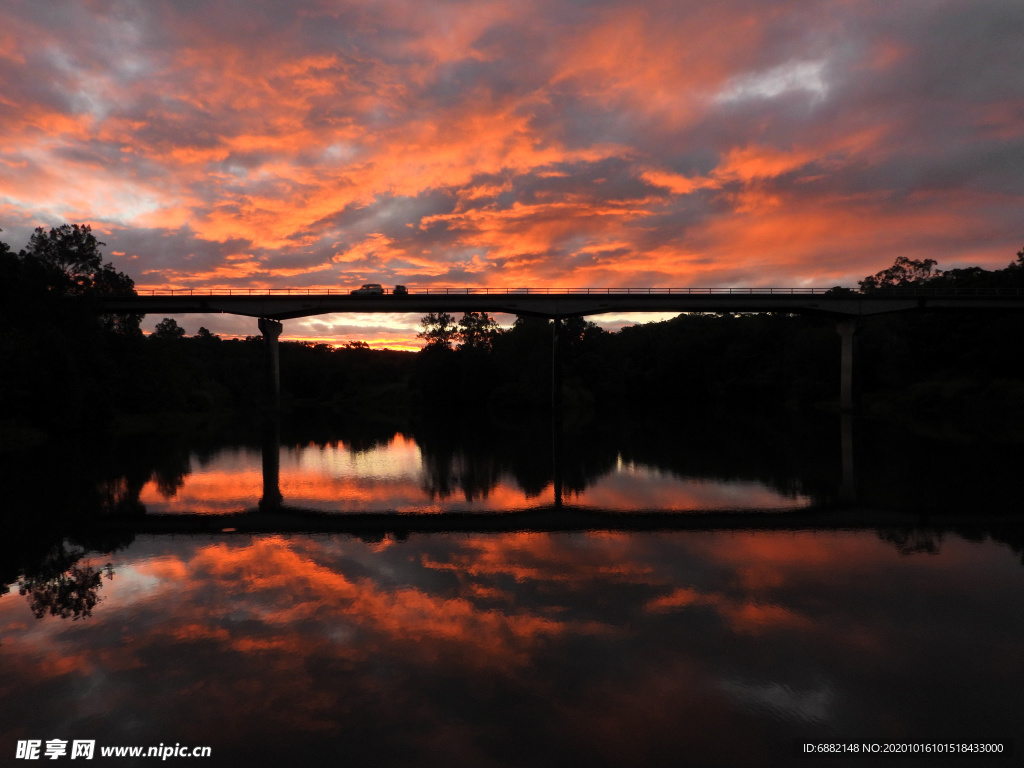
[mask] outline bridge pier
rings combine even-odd
[[[842,477],[839,495],[840,502],[849,504],[855,502],[857,498],[854,456],[853,416],[848,412],[841,414],[840,419]]]
[[[280,407],[280,373],[279,344],[278,339],[283,329],[282,323],[268,318],[260,317],[258,321],[258,327],[265,340],[266,382],[269,399],[269,407],[275,410]]]
[[[552,396],[551,405],[553,414],[560,414],[562,407],[562,391],[563,387],[562,380],[563,376],[561,351],[560,346],[562,323],[561,318],[556,316],[553,320],[552,331]]]
[[[855,406],[854,379],[854,357],[855,335],[857,331],[857,322],[855,318],[848,318],[840,321],[837,325],[837,331],[841,338],[840,393],[840,409],[844,412],[850,412],[854,410]]]

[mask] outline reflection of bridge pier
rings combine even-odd
[[[551,417],[552,429],[552,465],[554,508],[558,510],[562,509],[563,478],[562,473],[563,433],[561,412],[554,410]]]
[[[280,416],[275,412],[267,412],[264,417],[262,440],[262,471],[263,489],[262,496],[259,502],[259,509],[265,512],[279,510],[283,504],[283,497],[280,490]]]

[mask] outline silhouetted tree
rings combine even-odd
[[[92,287],[90,294],[94,296],[124,296],[135,295],[134,281],[125,273],[115,271],[110,264],[106,264],[94,274]],[[140,325],[144,314],[138,313],[119,313],[115,314],[102,314],[98,316],[101,327],[107,332],[122,336],[133,337],[138,337],[142,336]]]
[[[49,430],[95,429],[108,421],[118,397],[116,382],[137,338],[139,315],[100,315],[95,297],[117,293],[134,293],[132,280],[101,260],[100,244],[87,225],[64,225],[50,230],[36,229],[27,246],[15,256],[6,247],[0,250],[0,317],[5,331],[0,337],[0,357],[9,373],[0,383],[0,399],[7,403],[18,403],[15,418]]]
[[[154,338],[169,340],[177,340],[185,337],[185,330],[179,326],[173,318],[163,318],[155,327],[153,334]]]
[[[563,319],[560,337],[564,350],[571,354],[578,354],[591,350],[597,342],[610,334],[595,323],[587,320],[583,317],[568,317]]]
[[[21,263],[21,280],[24,289],[44,291],[48,296],[79,296],[83,298],[116,295],[135,295],[134,282],[127,274],[118,271],[109,263],[103,264],[100,246],[106,245],[97,240],[88,225],[66,224],[46,231],[42,227],[35,230],[27,246],[18,256]],[[98,315],[101,328],[105,331],[125,336],[138,336],[142,314]]]
[[[110,563],[98,569],[88,562],[83,565],[80,561],[84,553],[80,550],[72,550],[61,544],[54,548],[36,573],[19,578],[19,593],[28,598],[32,612],[38,618],[49,615],[75,619],[89,616],[100,598],[98,594],[103,576],[112,580],[114,573]]]
[[[499,331],[498,323],[485,312],[465,312],[459,323],[458,337],[460,349],[466,350],[488,352],[492,349],[493,340]]]
[[[498,335],[493,341],[494,356],[499,374],[498,379],[499,383],[490,398],[500,410],[517,411],[523,409],[546,408],[550,400],[552,338],[552,321],[542,317],[518,316],[512,327]]]
[[[26,258],[35,259],[50,272],[50,289],[62,294],[80,294],[92,289],[96,274],[104,268],[99,247],[106,245],[95,238],[89,225],[65,224],[47,231],[40,227],[35,230],[24,252]]]
[[[92,233],[89,225],[65,224],[47,231],[42,228],[36,228],[22,256],[25,260],[36,260],[47,273],[48,289],[62,295],[104,296],[117,295],[135,295],[134,282],[128,275],[117,271],[110,263],[103,263],[100,249],[105,243],[98,241]],[[105,330],[124,335],[138,335],[142,314],[137,314],[101,315],[100,322]]]
[[[934,277],[941,275],[941,271],[932,271],[937,262],[933,259],[913,260],[900,255],[892,266],[860,281],[859,285],[864,292],[881,288],[908,287],[923,283]]]
[[[450,350],[459,333],[458,327],[454,318],[445,312],[427,314],[421,321],[422,331],[416,336],[425,340],[427,349],[446,349]]]

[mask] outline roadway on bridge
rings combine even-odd
[[[773,312],[855,317],[922,309],[945,310],[1024,310],[1024,296],[1016,291],[938,293],[925,291],[898,291],[863,294],[846,290],[801,288],[691,289],[575,289],[563,292],[551,289],[459,289],[402,295],[353,295],[342,293],[307,293],[290,291],[267,293],[236,291],[230,293],[156,292],[135,296],[98,297],[100,311],[111,313],[165,314],[224,313],[281,320],[331,313],[381,313],[484,312],[555,318],[576,317],[608,313],[687,312]]]

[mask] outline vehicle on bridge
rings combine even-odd
[[[350,291],[350,295],[382,295],[386,292],[380,284],[365,284],[361,287]]]
[[[401,295],[402,296],[408,295],[408,291],[405,285],[396,285],[393,291],[393,295],[397,296]]]

